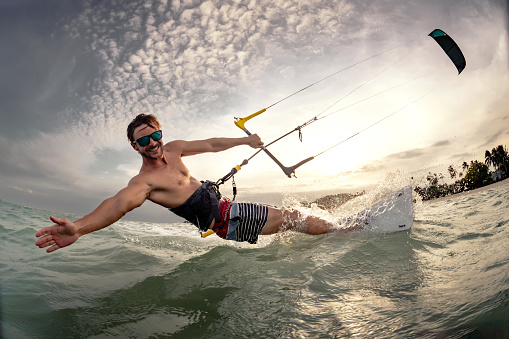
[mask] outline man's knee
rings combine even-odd
[[[268,215],[266,224],[262,230],[260,234],[263,235],[273,234],[279,232],[280,229],[283,223],[283,213],[280,209],[273,207],[268,206]]]
[[[260,234],[265,235],[277,233],[281,231],[294,230],[310,234],[321,234],[330,232],[332,224],[320,218],[312,216],[303,216],[298,210],[283,210],[272,207],[268,207],[268,217],[267,222]]]

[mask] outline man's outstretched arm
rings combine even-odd
[[[65,218],[56,218],[50,215],[50,219],[55,223],[53,226],[43,228],[36,233],[36,237],[39,237],[35,244],[41,248],[50,247],[45,250],[49,253],[72,244],[83,235],[93,232],[108,226],[117,221],[128,212],[137,207],[141,206],[146,199],[148,194],[147,185],[139,184],[132,184],[120,191],[114,196],[105,200],[91,213],[80,219],[75,222],[72,222]]]
[[[166,147],[176,147],[181,149],[182,156],[187,156],[210,152],[220,152],[236,146],[244,145],[248,145],[253,148],[259,148],[263,146],[263,143],[258,135],[254,134],[246,137],[234,138],[212,138],[203,140],[185,141],[179,140],[168,143]]]

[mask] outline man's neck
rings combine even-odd
[[[169,163],[168,162],[164,153],[160,157],[156,159],[152,159],[145,157],[142,156],[143,161],[142,166],[142,170],[145,169],[155,169],[160,167],[165,166]]]

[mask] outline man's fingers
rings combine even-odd
[[[50,227],[45,227],[36,232],[35,236],[38,237],[51,234],[52,228],[55,226],[61,225],[65,223],[66,219],[62,218],[58,218],[51,216],[50,217],[51,221],[52,221],[57,225],[54,225]]]
[[[60,225],[65,223],[68,220],[64,218],[59,218],[51,216],[50,217],[51,221],[53,221],[55,223]]]
[[[51,233],[51,229],[48,227],[44,227],[46,228],[43,228],[36,232],[35,236],[38,237],[49,234]]]
[[[47,253],[50,253],[54,251],[59,249],[60,247],[59,245],[55,244],[54,245],[46,250]]]
[[[55,244],[55,241],[54,241],[52,236],[51,235],[47,235],[39,239],[34,243],[41,248],[42,248]]]
[[[61,236],[65,236],[68,226],[73,224],[65,218],[58,218],[50,216],[51,222],[52,220],[55,224],[49,227],[45,227],[36,232],[35,236],[38,238],[34,244],[40,248],[46,248],[47,246],[46,252],[50,253],[61,248],[61,246],[57,244],[56,240],[60,239]]]
[[[38,237],[42,236],[42,235],[46,234],[46,232],[44,228],[36,232],[35,236]]]

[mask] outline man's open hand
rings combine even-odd
[[[55,223],[53,226],[43,228],[36,233],[36,237],[40,237],[35,243],[38,247],[43,248],[51,246],[45,251],[49,253],[61,248],[68,246],[74,243],[79,237],[76,225],[65,218],[57,218],[50,215],[50,219]]]

